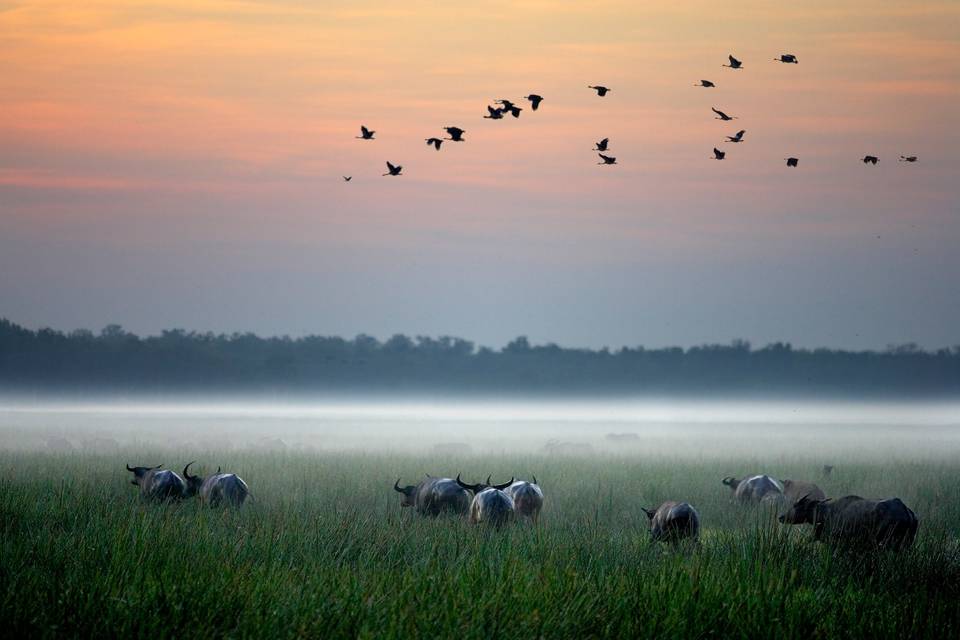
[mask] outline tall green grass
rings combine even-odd
[[[908,553],[849,556],[811,542],[808,529],[779,526],[769,512],[734,506],[720,478],[754,471],[817,481],[820,466],[802,459],[651,460],[609,456],[558,460],[537,456],[442,458],[351,453],[312,455],[235,453],[198,456],[209,470],[220,464],[247,479],[254,497],[241,511],[203,509],[196,502],[162,505],[141,503],[123,465],[132,462],[181,468],[188,457],[156,452],[141,456],[58,455],[0,452],[0,621],[7,637],[101,636],[258,637],[291,636],[335,637],[524,638],[644,637],[897,638],[960,637],[960,557],[956,540],[960,523],[960,463],[835,461],[834,477],[820,483],[830,495],[899,496],[921,516],[918,542]],[[454,475],[461,470],[467,478],[538,475],[547,500],[539,528],[523,524],[495,531],[472,527],[455,518],[423,519],[400,507],[391,485],[398,475],[411,483],[425,473]],[[701,513],[703,532],[700,548],[675,550],[649,542],[642,508],[667,499],[689,500]]]

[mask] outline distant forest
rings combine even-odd
[[[807,350],[779,342],[755,349],[748,342],[680,348],[574,349],[551,344],[534,345],[521,336],[497,351],[460,338],[395,335],[384,342],[364,334],[351,339],[320,336],[263,338],[250,333],[218,334],[168,330],[157,336],[139,337],[114,324],[96,334],[85,329],[66,333],[50,329],[30,330],[0,318],[0,392],[65,392],[114,391],[155,393],[177,392],[295,392],[328,393],[365,392],[388,393],[642,395],[747,395],[888,396],[909,397],[960,396],[960,347],[925,352],[912,344],[890,347],[883,351]]]

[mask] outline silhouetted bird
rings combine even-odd
[[[608,146],[609,138],[605,138],[600,141],[596,143],[596,146],[594,150],[599,151],[608,151]]]
[[[599,86],[588,86],[588,88],[593,89],[597,92],[598,96],[602,97],[606,95],[611,89],[607,87],[598,85]]]
[[[714,154],[714,158],[711,159],[714,159],[719,160],[723,160],[725,156],[725,152],[720,150],[716,148],[713,149]]]
[[[508,100],[497,100],[496,102],[502,105],[502,111],[505,113],[510,112],[513,117],[518,118],[522,109],[522,108],[516,106],[515,104]]]
[[[361,126],[361,136],[355,137],[358,139],[370,140],[374,139],[375,131],[369,130],[366,126]]]
[[[438,152],[441,147],[443,140],[435,137],[430,138],[426,139],[426,143],[428,146],[433,145]]]
[[[381,175],[386,176],[397,176],[401,175],[402,166],[396,166],[392,165],[388,160],[386,163],[389,172]]]
[[[452,141],[464,141],[463,137],[462,137],[465,132],[466,131],[458,127],[453,126],[449,127],[444,127],[445,131],[452,137],[447,138]]]
[[[536,111],[544,98],[542,96],[535,94],[531,94],[524,97],[531,102],[531,106],[532,110]]]
[[[798,158],[792,157],[786,159],[786,165],[789,167],[797,167],[798,165]]]
[[[351,179],[352,181],[352,176],[343,176],[344,181],[349,182]]]
[[[900,157],[900,161],[903,162],[913,163],[917,161],[918,158],[915,156],[905,156],[901,155]]]
[[[616,158],[607,156],[603,154],[597,154],[603,161],[597,164],[604,165],[612,165],[616,164]]]
[[[728,67],[734,69],[742,69],[742,62],[734,57],[732,54],[728,56],[730,64],[721,65],[724,67]]]
[[[503,119],[503,110],[487,105],[488,115],[482,117],[489,119]]]
[[[798,60],[796,56],[792,54],[782,54],[779,58],[775,58],[774,60],[782,63],[790,63],[797,64]]]
[[[721,111],[715,108],[712,108],[712,111],[718,115],[717,119],[725,121],[729,121],[733,119],[737,119],[736,117],[732,117]]]
[[[861,160],[865,164],[869,163],[875,165],[876,165],[878,161],[878,157],[869,155],[867,155]]]
[[[706,80],[701,80],[699,84],[696,84],[692,86],[698,87],[702,87],[711,88],[716,86],[713,82]]]
[[[745,130],[740,130],[733,136],[727,136],[727,142],[731,142],[736,143],[742,142],[743,136],[745,134]]]

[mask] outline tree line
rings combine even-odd
[[[47,328],[31,330],[0,318],[0,391],[17,392],[116,390],[155,392],[267,391],[439,393],[640,395],[699,394],[716,395],[783,394],[913,396],[960,396],[960,346],[927,352],[912,344],[893,346],[881,351],[854,351],[830,349],[799,349],[781,341],[755,349],[746,341],[690,347],[598,349],[566,348],[555,344],[535,345],[521,336],[497,351],[460,338],[396,335],[384,341],[362,334],[350,339],[329,336],[261,337],[251,333],[215,334],[172,329],[158,335],[141,337],[110,324],[97,334],[87,330],[63,332]]]

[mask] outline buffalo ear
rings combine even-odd
[[[641,508],[647,516],[648,518],[652,520],[656,512],[655,510],[651,510],[641,507]]]

